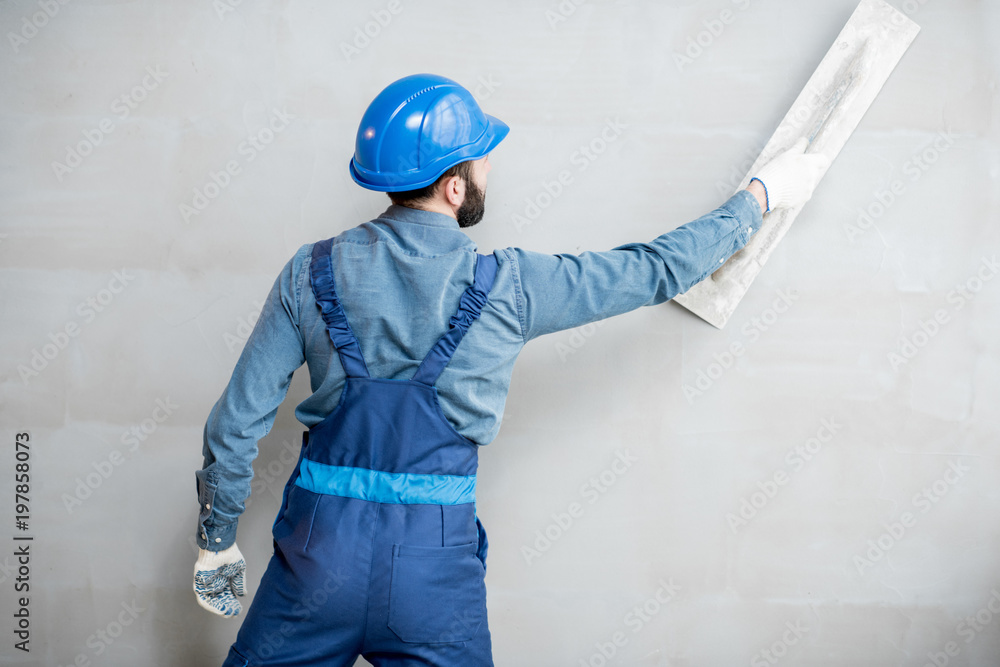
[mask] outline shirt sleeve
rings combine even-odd
[[[272,286],[253,330],[246,343],[228,384],[210,412],[203,433],[203,468],[195,472],[200,508],[196,541],[199,547],[219,552],[235,543],[238,516],[245,510],[245,500],[250,495],[253,472],[252,464],[258,453],[258,441],[270,431],[279,406],[285,398],[294,371],[304,363],[304,339],[299,326],[299,308],[303,277],[312,245],[307,244],[286,264]]]
[[[519,276],[522,333],[526,342],[541,335],[572,328],[627,312],[645,306],[659,304],[685,292],[719,268],[730,256],[744,247],[762,224],[762,211],[755,197],[748,191],[742,189],[714,211],[662,235],[647,243],[630,243],[602,252],[586,251],[580,254],[545,254],[511,247]]]

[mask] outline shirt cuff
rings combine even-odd
[[[740,224],[738,233],[743,245],[749,242],[750,238],[759,230],[762,224],[763,214],[755,195],[744,189],[736,193],[720,207],[730,213]]]
[[[211,551],[220,551],[232,546],[235,542],[238,521],[218,524],[213,521],[215,495],[217,490],[217,475],[214,470],[202,470],[196,471],[199,506],[198,526],[196,534],[196,542],[199,547]]]
[[[203,521],[199,521],[198,532],[196,538],[196,542],[200,548],[210,551],[222,551],[232,546],[236,542],[237,522],[222,526],[206,526]]]

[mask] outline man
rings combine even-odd
[[[249,492],[258,440],[268,432],[295,370],[307,362],[313,393],[296,408],[296,417],[309,428],[273,527],[274,553],[224,665],[352,666],[359,654],[375,665],[492,666],[484,581],[488,540],[475,511],[476,450],[498,434],[513,364],[528,340],[668,300],[702,280],[749,241],[769,209],[805,203],[826,165],[825,157],[804,155],[802,142],[766,166],[752,184],[711,213],[646,243],[631,243],[603,252],[550,255],[509,247],[482,256],[462,229],[483,219],[490,153],[508,133],[507,125],[482,112],[467,89],[444,77],[421,73],[395,81],[377,96],[362,118],[349,171],[360,186],[388,193],[392,203],[381,216],[326,240],[302,246],[279,274],[229,383],[208,417],[204,434],[204,467],[196,472],[200,506],[194,588],[200,605],[223,616],[238,615],[246,565],[235,542],[237,521]]]

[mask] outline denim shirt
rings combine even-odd
[[[716,210],[645,243],[630,243],[602,252],[545,254],[514,247],[493,250],[498,266],[495,282],[479,320],[474,322],[436,383],[444,415],[459,433],[482,446],[492,441],[499,431],[513,366],[524,344],[535,338],[667,301],[705,278],[748,242],[762,224],[762,210],[753,195],[742,189]],[[278,275],[225,389],[208,416],[203,437],[204,468],[195,472],[200,508],[196,541],[201,548],[219,552],[235,543],[237,523],[249,495],[259,440],[269,432],[296,369],[307,362],[312,394],[298,405],[294,414],[307,429],[323,420],[338,403],[345,376],[309,284],[312,243],[301,246]],[[473,279],[477,248],[452,216],[392,205],[377,218],[340,233],[332,244],[335,286],[372,377],[408,379],[447,327],[463,292]]]

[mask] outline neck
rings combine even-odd
[[[445,202],[436,199],[416,205],[413,205],[409,208],[444,214],[449,216],[457,220],[457,216],[454,208],[449,205]]]

